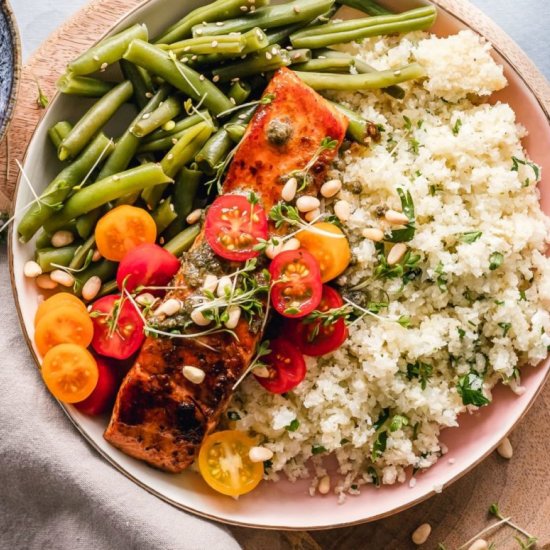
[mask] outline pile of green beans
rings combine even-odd
[[[28,206],[17,228],[22,243],[35,238],[36,259],[45,274],[60,266],[73,272],[77,295],[90,277],[99,276],[103,282],[100,296],[116,290],[116,263],[96,258],[95,227],[100,217],[119,205],[134,205],[150,211],[165,249],[179,255],[189,248],[200,231],[199,224],[188,226],[187,215],[212,201],[212,177],[219,179],[243,137],[273,72],[286,66],[311,87],[319,91],[380,89],[398,101],[406,95],[401,82],[425,77],[423,68],[417,64],[380,72],[353,55],[330,48],[340,42],[361,41],[364,37],[429,28],[436,18],[435,8],[425,7],[394,15],[373,0],[293,0],[270,6],[268,0],[216,0],[191,12],[151,41],[147,26],[139,23],[101,41],[67,65],[67,72],[58,79],[57,88],[63,94],[91,98],[93,103],[78,120],[61,120],[47,132],[60,162],[59,173],[36,200]],[[349,119],[348,139],[366,145],[377,137],[378,127],[341,104],[332,104]],[[339,22],[329,22],[342,4],[361,10],[369,17]],[[54,249],[51,238],[60,230],[72,232],[72,244]],[[122,133],[111,135],[110,127],[122,124]],[[109,66],[118,66],[119,72],[110,70],[108,79],[102,75]]]

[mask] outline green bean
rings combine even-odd
[[[278,5],[264,7],[257,9],[252,13],[247,14],[239,18],[224,21],[222,26],[212,23],[204,25],[199,23],[192,28],[193,36],[210,36],[222,34],[227,34],[231,32],[244,32],[256,27],[264,29],[268,29],[296,23],[300,21],[308,21],[326,12],[333,4],[335,0],[294,0],[294,1]]]
[[[94,232],[95,226],[98,220],[102,214],[102,208],[97,208],[80,216],[76,220],[76,230],[78,234],[81,238],[86,239]]]
[[[157,234],[161,234],[170,224],[176,220],[178,216],[176,212],[172,203],[172,197],[168,197],[159,204],[152,214],[154,220],[157,227]]]
[[[69,264],[69,268],[76,270],[82,269],[85,264],[90,262],[92,256],[94,252],[95,246],[95,235],[91,235],[85,242],[76,249],[74,255]]]
[[[96,276],[100,278],[103,282],[112,280],[116,273],[118,264],[117,263],[105,260],[100,260],[102,261],[94,262],[86,269],[79,273],[74,273],[75,282],[73,288],[75,294],[80,295],[84,285],[91,277]]]
[[[69,73],[68,73],[61,76],[56,83],[57,88],[62,94],[73,95],[88,97],[101,97],[111,90],[116,84],[112,82],[106,82],[96,78],[84,76],[79,76]]]
[[[160,164],[167,175],[173,178],[185,164],[189,163],[197,154],[208,139],[213,131],[213,126],[203,121],[195,126],[188,129],[185,133],[163,158]],[[159,202],[167,185],[160,185],[153,189],[146,190],[142,193],[142,197],[149,208],[153,209]]]
[[[54,146],[56,151],[63,140],[70,132],[73,126],[70,122],[66,121],[61,121],[52,126],[48,131],[48,135],[51,141]]]
[[[75,60],[68,64],[69,71],[77,75],[86,75],[100,70],[104,70],[107,66],[120,60],[131,42],[136,39],[148,40],[148,34],[147,27],[141,24],[137,24],[117,34],[107,38],[101,41],[96,45],[88,50]]]
[[[196,55],[221,54],[230,55],[242,54],[246,44],[246,40],[242,34],[236,35],[218,35],[215,39],[206,36],[202,37],[197,37],[175,42],[167,46],[166,49],[173,51],[177,54]]]
[[[293,69],[298,71],[321,72],[345,73],[350,74],[350,70],[354,65],[353,59],[339,58],[329,59],[312,59],[309,61],[304,63],[293,65]]]
[[[58,157],[62,162],[68,158],[74,158],[91,140],[97,133],[111,118],[114,114],[132,95],[132,84],[127,81],[118,85],[95,103],[83,116],[77,123],[66,138],[61,143],[58,150]]]
[[[55,248],[47,248],[38,250],[35,257],[36,261],[40,266],[43,272],[50,272],[56,269],[60,266],[67,267],[73,258],[78,246],[65,246],[67,247]]]
[[[54,231],[69,221],[83,214],[130,193],[160,184],[173,182],[171,178],[166,175],[160,165],[151,162],[101,180],[78,191],[68,199],[63,208],[47,221],[44,225],[46,231]]]
[[[356,9],[365,13],[371,16],[386,15],[393,13],[386,8],[380,5],[372,0],[338,0],[339,3]]]
[[[233,83],[228,93],[228,97],[234,101],[235,105],[239,105],[243,103],[247,100],[250,95],[251,91],[251,86],[246,82],[240,80],[234,83]]]
[[[233,143],[237,144],[241,141],[246,131],[246,125],[237,123],[229,123],[224,127],[227,133],[231,139]]]
[[[182,107],[181,102],[175,97],[170,97],[162,102],[157,108],[150,112],[143,114],[130,130],[133,135],[139,138],[141,138],[153,132],[180,114]]]
[[[163,247],[176,256],[179,257],[192,246],[196,238],[200,232],[200,224],[196,224],[186,228],[167,243]]]
[[[186,167],[183,167],[179,173],[174,186],[174,207],[179,219],[184,222],[193,209],[193,204],[200,182],[202,178],[202,174],[199,170]]]
[[[240,78],[252,75],[268,72],[290,64],[290,59],[287,51],[277,46],[273,46],[260,51],[247,57],[246,59],[214,69],[211,73],[222,82],[229,81],[235,78]]]
[[[168,87],[161,87],[137,116],[116,143],[114,150],[109,157],[100,172],[97,179],[100,180],[126,170],[137,151],[141,141],[132,131],[135,125],[147,115],[155,111],[168,94]]]
[[[379,131],[376,124],[366,120],[360,116],[354,111],[338,103],[331,102],[338,111],[342,112],[347,117],[349,122],[347,130],[347,134],[350,139],[364,145],[368,140],[368,138],[374,138],[378,135]]]
[[[100,290],[96,297],[96,298],[100,298],[111,294],[117,293],[119,289],[118,290],[118,285],[116,279],[106,282],[102,285]]]
[[[113,150],[113,143],[101,132],[80,155],[74,162],[62,170],[54,180],[49,184],[41,195],[39,200],[28,209],[18,226],[18,231],[21,242],[27,242],[49,218],[53,216],[58,209],[60,204],[68,197],[74,187],[80,184],[101,158],[106,156]]]
[[[223,162],[234,145],[233,141],[225,127],[219,130],[208,140],[197,154],[195,160],[200,170],[206,174],[211,175],[215,173],[219,165]],[[256,109],[256,104],[242,109],[230,119],[229,123],[247,123],[251,118]]]
[[[328,49],[314,50],[314,54],[316,58],[344,58],[353,60],[356,71],[360,74],[365,74],[375,72],[377,72],[377,70],[360,59],[347,53]],[[382,90],[385,91],[384,92],[397,99],[403,99],[405,92],[403,88],[399,86],[391,86]]]
[[[241,54],[247,54],[266,48],[269,44],[269,42],[266,34],[260,27],[255,27],[250,30],[242,34],[245,41],[245,46]]]
[[[193,114],[176,122],[175,126],[171,130],[159,129],[141,140],[145,144],[167,137],[174,137],[183,130],[195,125],[202,121],[207,121],[215,127],[216,124],[207,110],[199,110]],[[178,138],[182,136],[178,136]]]
[[[133,86],[133,92],[134,100],[139,110],[142,110],[148,103],[153,94],[154,89],[152,80],[149,74],[143,69],[124,59],[121,59],[119,63],[120,67],[125,79],[130,81]]]
[[[331,8],[307,24],[308,27],[311,27],[326,23],[330,21],[335,13],[336,13],[341,6],[338,4],[334,4]]]
[[[41,228],[39,232],[37,235],[35,242],[35,248],[38,249],[49,248],[52,246],[51,243],[51,239],[52,235],[46,232],[42,229]]]
[[[192,27],[203,22],[221,21],[238,16],[243,13],[245,7],[248,11],[248,0],[218,0],[194,10],[182,19],[173,25],[163,33],[160,37],[156,39],[156,43],[162,43],[169,44],[191,35]],[[256,0],[255,6],[259,7],[268,3],[268,0]]]
[[[293,49],[288,51],[292,65],[294,65],[302,63],[306,63],[311,60],[312,54],[311,50],[307,49]]]
[[[366,74],[348,75],[325,73],[320,73],[296,72],[295,74],[311,87],[316,90],[330,90],[353,91],[357,90],[386,88],[393,85],[410,80],[419,79],[425,77],[425,71],[423,67],[417,63],[413,63],[402,68]]]
[[[355,19],[333,23],[333,22],[299,31],[290,36],[291,43],[294,47],[319,48],[337,44],[360,40],[367,37],[418,30],[426,30],[432,26],[436,18],[437,13],[435,7],[428,6],[393,15],[385,15]]]
[[[189,67],[181,63],[164,51],[155,46],[141,40],[134,40],[124,55],[124,58],[136,64],[161,77],[166,81],[196,101],[202,101],[207,108],[215,114],[231,108],[232,104],[228,98],[210,81]]]

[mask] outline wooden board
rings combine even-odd
[[[414,547],[409,536],[420,523],[429,522],[434,529],[424,548],[436,548],[440,541],[449,549],[455,549],[490,522],[486,512],[490,504],[497,501],[505,513],[513,516],[515,521],[540,539],[538,548],[550,549],[550,385],[547,386],[511,436],[514,452],[512,460],[506,461],[494,453],[475,469],[438,495],[407,511],[381,521],[348,528],[307,533],[295,532],[276,532],[229,527],[237,539],[246,550],[273,550],[290,548],[300,550],[357,548],[371,550],[404,550]],[[18,103],[7,138],[0,146],[0,210],[8,208],[17,182],[16,158],[22,160],[33,132],[43,112],[37,105],[36,79],[48,97],[54,97],[56,77],[61,73],[68,60],[94,42],[128,11],[140,4],[142,0],[94,0],[50,36],[35,53],[23,69]],[[436,0],[439,4],[469,23],[490,40],[522,73],[550,113],[550,86],[530,61],[511,39],[476,8],[464,0]],[[498,549],[517,548],[510,529],[503,528],[489,539],[496,541]]]

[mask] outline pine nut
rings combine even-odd
[[[271,243],[266,247],[265,252],[266,256],[270,259],[274,259],[282,250],[283,244],[279,242],[280,243],[276,245]]]
[[[64,230],[61,230],[54,233],[51,238],[51,243],[53,247],[58,248],[70,245],[74,240],[74,236],[72,232]]]
[[[325,476],[321,478],[321,479],[318,486],[318,490],[320,494],[325,495],[329,493],[330,489],[330,478],[329,476]]]
[[[270,377],[270,373],[269,369],[265,366],[261,366],[253,369],[253,374],[258,377],[261,378],[268,378]]]
[[[197,209],[193,211],[187,216],[186,221],[189,225],[192,225],[199,221],[200,218],[202,214],[202,210],[201,209]]]
[[[296,178],[292,177],[285,183],[281,192],[281,197],[284,201],[288,202],[292,201],[295,197],[297,190],[297,182]]]
[[[384,233],[381,229],[375,228],[367,228],[362,231],[363,238],[364,237],[371,240],[375,242],[379,242],[383,241],[384,237]]]
[[[231,292],[232,288],[232,282],[231,278],[227,276],[222,276],[219,280],[217,287],[217,296],[221,298],[225,297],[226,296],[226,292]]]
[[[419,545],[424,544],[427,540],[431,532],[431,527],[429,523],[424,523],[415,530],[412,535],[412,540],[414,544]]]
[[[333,179],[324,183],[321,187],[320,192],[322,196],[326,198],[330,198],[336,195],[341,190],[342,186],[342,182],[337,179]]]
[[[197,325],[200,326],[205,326],[209,325],[211,321],[205,317],[201,311],[197,309],[196,309],[191,312],[190,316],[191,320]]]
[[[388,254],[387,261],[388,265],[394,265],[398,263],[402,259],[405,254],[407,250],[407,245],[403,243],[396,243],[392,248]]]
[[[404,214],[395,210],[390,209],[385,212],[385,218],[388,223],[395,225],[404,225],[409,223],[409,218]]]
[[[487,550],[488,548],[488,542],[483,539],[477,539],[476,541],[472,543],[473,544],[468,547],[468,550]]]
[[[218,285],[218,278],[216,275],[212,274],[208,274],[205,278],[203,284],[203,290],[211,292],[215,292]]]
[[[101,253],[97,250],[95,250],[92,256],[92,262],[96,262],[100,260],[102,257]]]
[[[318,208],[306,213],[304,217],[307,222],[312,222],[321,216],[321,210]]]
[[[97,295],[101,289],[102,283],[101,279],[97,276],[91,276],[82,287],[82,298],[87,301],[93,300]]]
[[[183,366],[182,371],[183,375],[186,379],[194,384],[200,384],[204,381],[205,377],[205,373],[202,369],[192,366]]]
[[[320,201],[315,197],[306,195],[298,198],[296,202],[296,206],[299,211],[305,213],[320,208]]]
[[[256,446],[249,449],[249,458],[251,462],[255,463],[264,462],[271,459],[273,457],[273,453],[269,448]]]
[[[339,200],[334,206],[334,212],[337,217],[342,221],[346,221],[350,218],[351,212],[351,204],[344,200]]]
[[[172,316],[181,311],[182,304],[178,299],[171,298],[161,304],[154,312],[155,316],[164,315],[168,317]]]
[[[143,293],[136,297],[136,302],[140,305],[144,307],[149,307],[153,305],[157,298],[150,293]]]
[[[66,287],[70,287],[74,285],[75,280],[72,275],[62,270],[58,269],[51,272],[50,275],[51,280],[61,285]]]
[[[292,238],[285,242],[282,247],[282,251],[289,251],[298,250],[301,246],[301,245],[300,241],[296,238]]]
[[[241,313],[241,308],[236,305],[229,307],[227,311],[229,318],[224,324],[226,328],[231,329],[235,329],[238,324],[240,319]]]
[[[35,280],[36,285],[40,288],[44,290],[50,290],[55,289],[58,285],[58,283],[54,281],[50,278],[49,274],[43,274],[38,276]]]
[[[28,278],[35,278],[42,274],[42,269],[38,263],[34,261],[30,260],[32,261],[27,261],[24,266],[24,276]]]
[[[510,441],[506,436],[500,443],[497,449],[498,454],[503,458],[507,459],[511,459],[513,455],[513,448]]]

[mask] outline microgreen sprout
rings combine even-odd
[[[397,190],[401,202],[403,213],[407,216],[409,220],[406,226],[402,229],[393,230],[385,240],[394,243],[411,241],[415,234],[416,229],[415,222],[415,212],[414,203],[410,191],[405,192],[403,189],[399,188]]]
[[[218,114],[218,118],[227,116],[227,115],[245,108],[250,107],[257,105],[267,105],[271,103],[276,98],[275,94],[267,94],[258,100],[245,103],[236,106],[232,108],[226,110]]]
[[[255,368],[268,365],[261,363],[261,358],[271,353],[269,340],[265,340],[260,342],[255,353],[254,357],[247,368],[241,376],[233,386],[232,388],[233,392],[240,384],[249,373]]]
[[[310,171],[325,151],[334,150],[338,145],[338,140],[333,139],[329,136],[325,136],[321,141],[319,146],[314,153],[303,169],[294,171],[289,175],[297,178],[300,182],[298,189],[298,191],[303,191],[307,186],[309,182],[308,180]]]
[[[44,109],[49,105],[49,101],[48,97],[44,94],[42,89],[37,79],[35,81],[37,88],[38,96],[36,101],[39,108]]]

